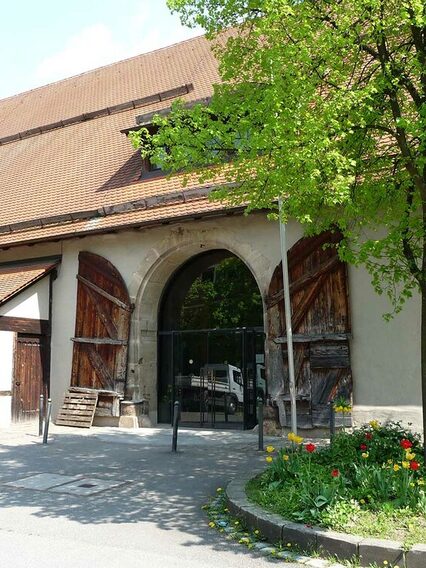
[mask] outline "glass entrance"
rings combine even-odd
[[[181,402],[181,423],[194,426],[218,428],[252,428],[256,423],[256,400],[258,396],[265,398],[267,393],[264,375],[264,335],[262,329],[253,328],[229,329],[193,330],[160,332],[161,355],[160,366],[160,384],[162,388],[159,401],[159,422],[171,422],[172,403],[177,400]]]
[[[262,300],[256,283],[251,273],[242,261],[226,250],[216,250],[198,255],[182,266],[171,279],[164,293],[160,315],[159,347],[158,422],[171,422],[172,403],[178,399],[181,404],[181,422],[189,425],[222,428],[252,428],[256,423],[256,396],[265,398],[267,393],[264,371],[264,344]]]

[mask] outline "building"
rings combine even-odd
[[[140,157],[125,135],[139,123],[148,123],[154,112],[167,111],[173,100],[207,101],[220,75],[206,38],[199,37],[2,100],[0,106],[0,421],[2,425],[37,414],[39,392],[50,393],[55,417],[69,385],[117,392],[131,400],[148,400],[151,423],[170,420],[170,401],[180,397],[187,422],[251,427],[255,422],[255,401],[258,395],[278,406],[282,425],[287,421],[288,392],[280,265],[279,228],[262,211],[245,216],[242,208],[228,208],[224,203],[208,201],[211,188],[192,181],[183,189],[180,175],[170,178]],[[288,239],[299,408],[305,426],[326,423],[328,402],[339,393],[353,396],[354,421],[400,419],[421,427],[420,356],[420,297],[413,298],[395,319],[386,324],[381,315],[389,309],[384,299],[375,295],[366,271],[341,264],[332,249],[323,250],[322,245],[336,234],[306,239],[297,223],[288,223]],[[118,414],[106,404],[105,413]]]

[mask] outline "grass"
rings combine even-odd
[[[402,542],[406,549],[417,543],[426,543],[426,518],[418,512],[405,508],[395,508],[388,504],[382,504],[379,510],[371,510],[360,507],[355,500],[340,501],[330,508],[329,514],[323,514],[323,522],[318,522],[318,525],[333,530],[359,536],[396,540]],[[246,492],[249,499],[267,510],[280,515],[285,519],[289,519],[297,522],[293,515],[297,500],[297,486],[293,486],[293,491],[274,489],[265,490],[260,475],[247,483]]]

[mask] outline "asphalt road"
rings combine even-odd
[[[54,428],[49,444],[44,447],[35,435],[24,430],[0,433],[0,568],[121,568],[125,566],[152,568],[240,568],[261,568],[279,564],[276,560],[266,558],[226,539],[208,526],[208,521],[201,507],[218,486],[223,487],[241,471],[260,468],[265,457],[256,451],[256,436],[246,432],[213,432],[181,431],[178,454],[172,454],[170,450],[171,435],[169,430],[120,431],[112,429],[92,429],[89,433],[78,430]],[[27,489],[4,484],[42,473],[98,479],[105,483],[120,484],[98,493],[84,496],[66,493],[60,488],[55,490]],[[287,568],[299,566],[286,563]]]

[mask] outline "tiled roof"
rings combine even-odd
[[[4,304],[17,294],[34,283],[42,278],[55,268],[58,264],[58,259],[43,260],[38,261],[4,264],[0,265],[0,306]]]
[[[173,46],[142,55],[0,101],[0,246],[16,244],[20,242],[69,234],[70,227],[63,218],[51,219],[54,217],[95,210],[182,190],[180,175],[172,178],[160,177],[140,181],[140,158],[121,131],[136,124],[136,116],[170,107],[171,100],[162,100],[157,96],[155,101],[149,104],[146,98],[178,88],[185,93],[181,98],[188,102],[205,99],[211,95],[213,84],[219,81],[217,64],[208,41],[202,36]],[[175,206],[166,204],[161,208],[131,213],[123,217],[118,214],[99,219],[72,222],[74,233],[79,226],[87,232],[90,226],[123,226],[124,218],[132,222],[138,217],[144,220],[148,217],[169,218]],[[223,205],[210,205],[205,194],[199,200],[186,203],[183,209],[199,213],[213,209],[223,209]],[[44,131],[43,127],[68,120],[78,116],[78,122]],[[103,109],[103,115],[84,121],[82,116]],[[129,108],[129,101],[136,101],[144,98],[143,107]],[[28,137],[28,130],[41,128],[43,132]],[[19,133],[22,138],[11,142],[6,139]],[[195,180],[188,187],[196,187]],[[123,105],[124,111],[116,106]]]

